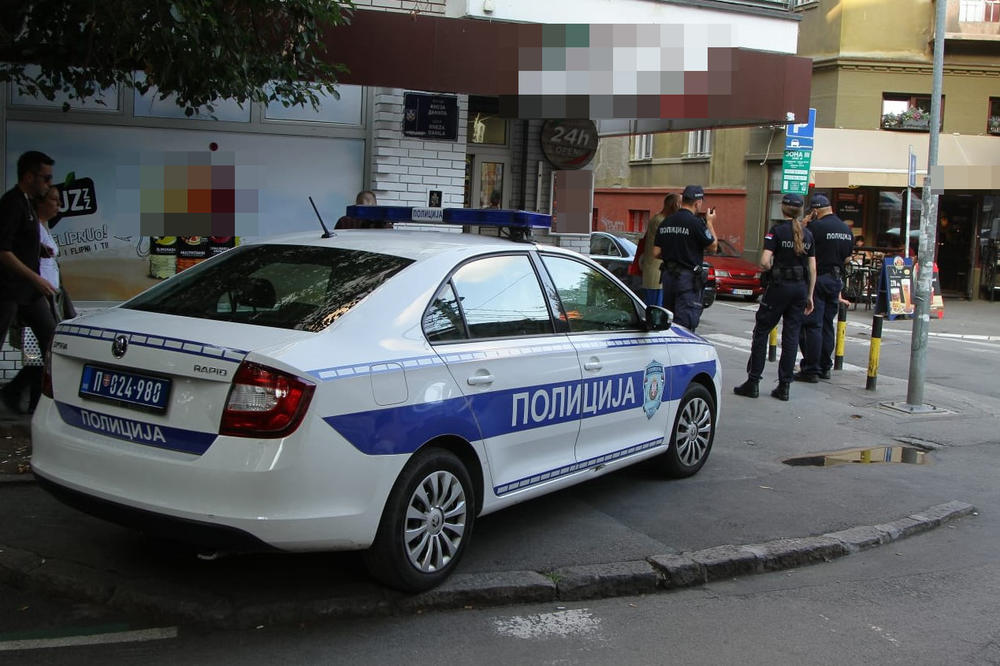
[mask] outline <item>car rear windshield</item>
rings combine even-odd
[[[249,245],[235,248],[212,260],[190,268],[126,302],[122,307],[136,310],[315,332],[325,329],[383,283],[411,263],[412,259],[356,250],[289,245]]]

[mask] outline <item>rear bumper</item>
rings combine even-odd
[[[201,456],[106,436],[66,423],[53,400],[42,397],[32,421],[33,469],[56,497],[87,512],[129,527],[207,546],[246,545],[257,551],[261,545],[288,551],[353,550],[368,548],[374,539],[385,501],[407,457],[403,455],[368,456],[356,450],[320,419],[306,420],[289,438],[264,440],[218,436]]]

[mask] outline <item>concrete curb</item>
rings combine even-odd
[[[281,601],[236,607],[230,599],[194,588],[165,587],[157,581],[121,579],[112,572],[98,570],[75,562],[48,559],[28,551],[0,546],[0,579],[14,585],[30,584],[51,593],[108,605],[123,611],[145,613],[180,623],[217,628],[245,628],[263,625],[284,625],[325,618],[355,618],[448,609],[631,595],[690,587],[732,577],[777,571],[828,561],[924,532],[976,511],[973,505],[953,500],[887,523],[856,527],[812,537],[779,539],[760,544],[718,546],[686,553],[650,556],[647,560],[565,567],[545,572],[517,571],[454,575],[439,587],[417,595],[405,595],[387,590],[375,594],[299,602]]]

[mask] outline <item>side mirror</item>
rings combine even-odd
[[[659,331],[669,329],[673,321],[673,316],[672,312],[663,307],[652,305],[647,305],[645,313],[646,317],[646,329]]]

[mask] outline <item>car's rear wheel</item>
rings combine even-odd
[[[680,402],[671,434],[670,448],[663,454],[667,474],[676,478],[688,477],[698,472],[707,460],[714,440],[716,417],[715,402],[710,392],[701,384],[692,383],[685,392]]]
[[[430,448],[416,454],[408,463],[396,481],[386,505],[374,543],[365,554],[365,562],[374,577],[388,586],[408,592],[417,592],[437,586],[451,574],[468,544],[475,517],[475,495],[468,471],[455,455],[444,449]]]

